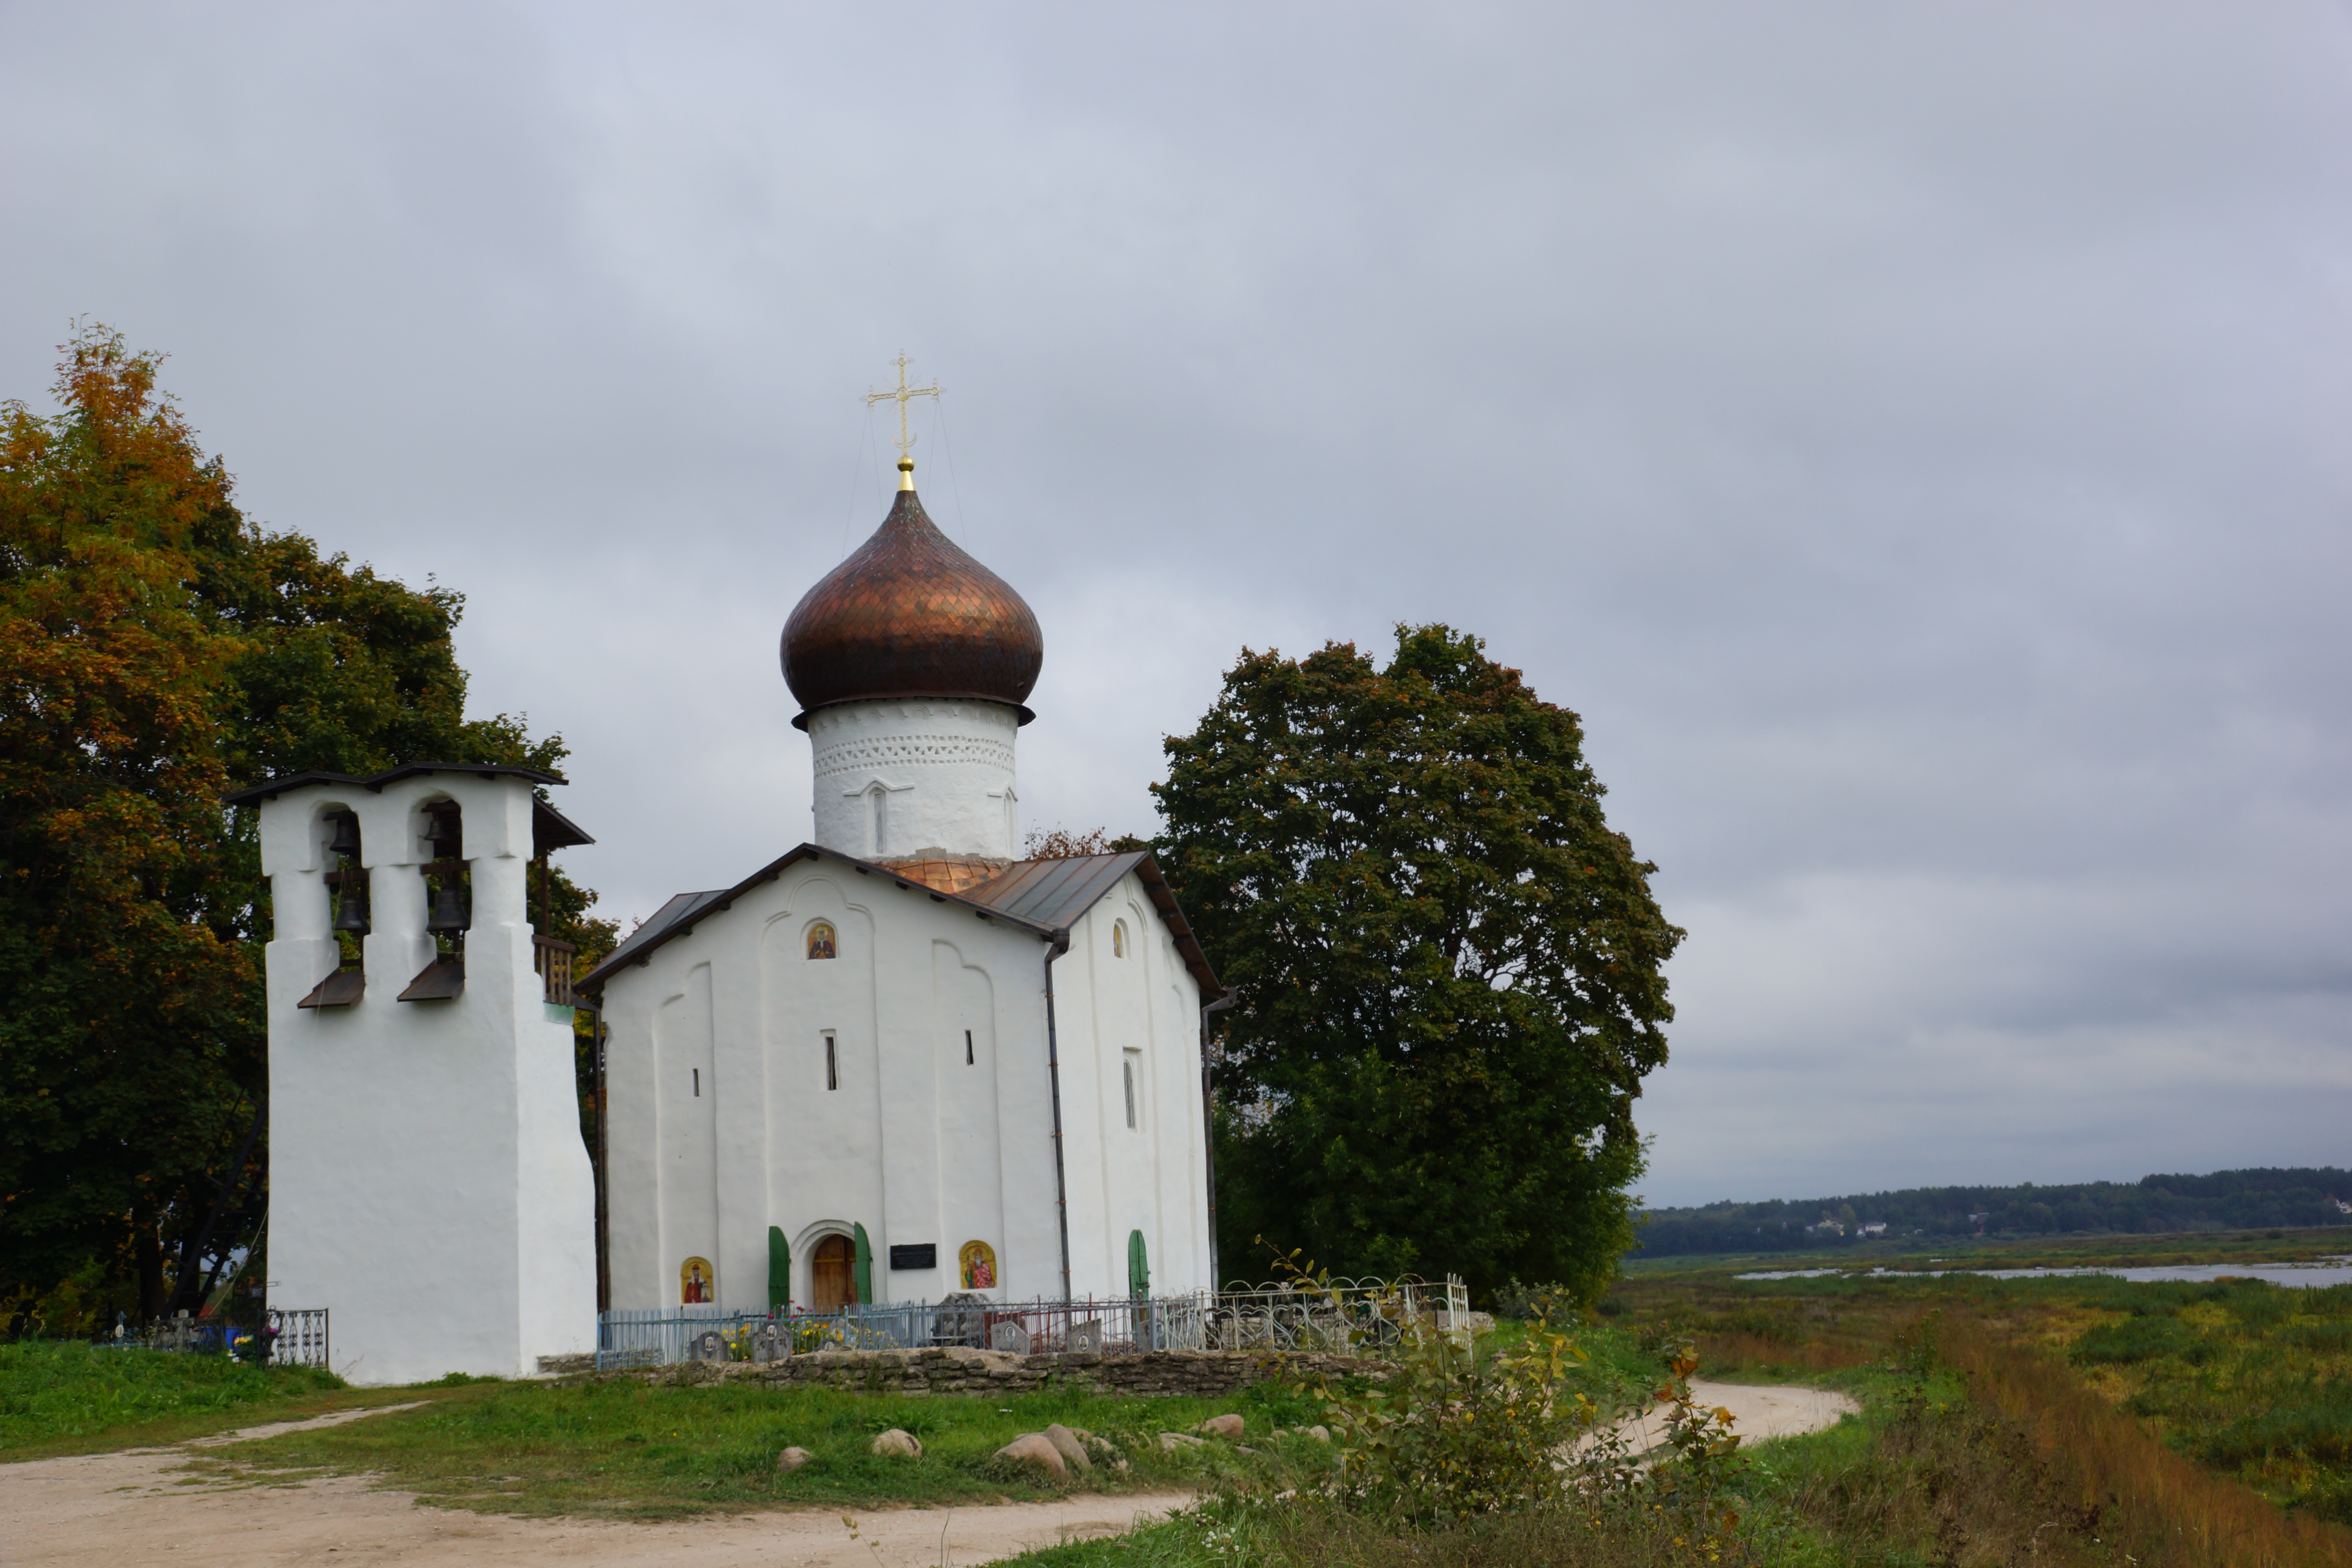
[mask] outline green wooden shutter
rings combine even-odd
[[[789,1244],[780,1227],[772,1225],[768,1229],[768,1298],[770,1311],[788,1310],[791,1287],[791,1257]]]
[[[870,1304],[874,1300],[872,1283],[873,1265],[871,1246],[866,1230],[861,1223],[854,1226],[855,1250],[853,1281],[856,1300],[859,1304]]]
[[[1145,1237],[1140,1229],[1131,1231],[1129,1243],[1128,1270],[1130,1295],[1134,1297],[1148,1296],[1150,1289],[1150,1272]]]

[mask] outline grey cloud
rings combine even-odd
[[[2346,271],[2352,109],[2344,16],[2319,5],[1958,6],[866,8],[499,6],[13,8],[0,14],[2,390],[37,394],[68,315],[89,310],[175,356],[167,377],[259,515],[401,574],[463,588],[478,709],[524,710],[575,743],[571,808],[602,840],[576,866],[624,915],[736,876],[805,830],[806,755],[773,661],[775,633],[798,594],[879,519],[888,456],[856,400],[902,346],[950,390],[917,448],[930,509],[1038,608],[1049,650],[1023,762],[1032,823],[1146,827],[1160,735],[1192,726],[1239,646],[1382,645],[1393,621],[1452,620],[1585,718],[1612,803],[1693,939],[1676,965],[1675,1058],[1643,1104],[1660,1201],[2341,1157],[2352,827],[2344,721],[2352,325]]]

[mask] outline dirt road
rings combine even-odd
[[[194,1483],[181,1470],[194,1447],[211,1447],[409,1407],[397,1405],[231,1433],[177,1447],[0,1465],[0,1564],[7,1568],[276,1568],[305,1565],[498,1568],[552,1563],[588,1568],[934,1568],[943,1561],[967,1568],[1066,1540],[1116,1533],[1190,1503],[1186,1493],[1114,1497],[1080,1495],[1061,1501],[944,1510],[916,1509],[852,1512],[794,1510],[659,1524],[592,1523],[505,1517],[418,1505],[411,1493],[373,1490],[364,1477],[338,1477],[265,1488]]]
[[[506,1517],[419,1505],[407,1492],[372,1490],[366,1477],[334,1477],[286,1485],[224,1487],[193,1479],[182,1471],[190,1450],[413,1407],[396,1405],[230,1433],[182,1447],[0,1465],[0,1568],[274,1568],[331,1564],[340,1568],[488,1568],[558,1563],[572,1568],[969,1568],[1068,1539],[1111,1534],[1186,1506],[1189,1493],[1075,1497],[1053,1503],[856,1511],[793,1510],[658,1524],[595,1523]],[[1732,1409],[1740,1432],[1758,1438],[1822,1429],[1857,1406],[1844,1395],[1821,1390],[1695,1383],[1698,1402]]]

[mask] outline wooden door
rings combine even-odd
[[[855,1278],[855,1248],[850,1237],[829,1236],[818,1244],[813,1256],[813,1310],[823,1314],[832,1312],[856,1302]]]

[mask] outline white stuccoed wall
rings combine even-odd
[[[1018,802],[1014,791],[1014,746],[1020,719],[1014,708],[979,700],[907,699],[842,703],[816,710],[807,718],[814,766],[814,844],[870,860],[937,857],[1008,860],[1013,858]]]
[[[262,868],[271,879],[276,930],[268,949],[271,1168],[268,1299],[278,1308],[329,1308],[334,1369],[359,1384],[402,1384],[455,1372],[507,1376],[535,1374],[538,1356],[593,1350],[596,1331],[593,1180],[574,1101],[571,1010],[545,1005],[525,909],[533,799],[527,780],[446,773],[395,781],[380,791],[308,784],[261,804]],[[433,955],[425,921],[422,806],[444,798],[459,804],[474,900],[464,994],[449,1002],[402,1003],[394,999]],[[325,873],[328,811],[357,812],[373,904],[365,996],[352,1007],[304,1010],[295,1005],[337,964]]]
[[[609,1194],[614,1307],[675,1307],[686,1258],[712,1259],[720,1307],[766,1310],[768,1226],[780,1226],[792,1245],[794,1302],[813,1300],[810,1260],[819,1239],[864,1224],[874,1249],[876,1294],[886,1300],[935,1300],[955,1289],[955,1255],[966,1240],[988,1240],[1000,1258],[999,1300],[1061,1295],[1045,1014],[1044,941],[829,857],[793,863],[606,982]],[[1072,929],[1072,950],[1055,963],[1075,1296],[1123,1297],[1129,1231],[1145,1232],[1158,1292],[1210,1286],[1196,984],[1136,877],[1127,877]],[[1131,1049],[1145,1073],[1138,1128],[1127,1128],[1120,1060]],[[937,1270],[889,1271],[892,1244],[936,1243]],[[820,918],[837,929],[837,958],[807,960],[804,932]],[[836,1040],[841,1088],[824,1089],[823,1040]],[[1127,922],[1128,956],[1113,956],[1113,921]]]

